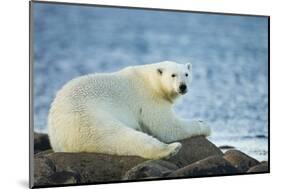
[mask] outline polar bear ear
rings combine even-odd
[[[186,65],[187,69],[191,71],[192,69],[192,64],[191,63],[187,63]]]
[[[162,75],[163,71],[163,69],[162,68],[158,68],[157,70],[158,74]]]

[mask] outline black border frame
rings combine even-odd
[[[270,16],[268,15],[243,14],[237,13],[213,12],[203,11],[181,10],[171,9],[156,8],[142,7],[124,6],[114,5],[107,5],[84,3],[72,3],[66,2],[48,1],[34,0],[30,0],[29,3],[29,188],[46,188],[59,187],[74,186],[95,185],[102,184],[125,183],[138,182],[151,181],[174,180],[183,179],[200,178],[217,177],[232,176],[249,175],[253,175],[270,173]],[[219,15],[236,16],[260,17],[264,17],[268,19],[268,116],[268,171],[264,172],[254,173],[242,173],[232,174],[214,175],[210,175],[191,177],[162,178],[136,180],[123,181],[123,180],[116,181],[87,183],[71,184],[46,185],[40,186],[34,186],[34,133],[33,106],[33,63],[34,65],[33,56],[33,43],[32,38],[34,34],[33,31],[33,10],[32,3],[52,4],[65,5],[76,6],[99,7],[112,8],[131,9],[144,10],[155,11],[178,12],[188,13],[207,14]]]

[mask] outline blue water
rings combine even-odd
[[[267,18],[263,17],[229,16],[222,15],[159,11],[109,8],[34,3],[34,122],[35,130],[46,132],[46,125],[48,110],[56,92],[68,81],[73,78],[82,75],[95,72],[112,72],[130,65],[147,64],[167,60],[172,60],[182,63],[189,62],[193,63],[193,81],[190,92],[176,107],[177,114],[188,119],[203,119],[212,127],[213,135],[209,138],[217,145],[230,145],[260,160],[268,160],[268,154],[267,140],[268,134],[268,30]]]

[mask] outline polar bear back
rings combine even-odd
[[[139,95],[137,89],[132,80],[127,78],[126,75],[121,72],[119,73],[105,74],[93,74],[79,77],[74,79],[69,82],[58,92],[50,110],[50,115],[55,115],[48,117],[59,119],[55,114],[59,114],[62,112],[74,113],[78,113],[82,114],[86,116],[92,116],[88,114],[97,111],[97,110],[105,112],[112,115],[117,119],[128,124],[128,126],[135,127],[136,123],[136,117],[138,113],[137,104],[141,103],[140,99],[144,96],[141,95],[137,97]],[[138,101],[135,99],[139,99]]]

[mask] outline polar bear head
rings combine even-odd
[[[161,91],[164,95],[167,98],[171,101],[177,97],[185,94],[188,92],[192,79],[192,67],[191,63],[183,64],[179,64],[175,62],[169,61],[165,61],[158,64],[157,63],[156,70],[157,78],[158,78]]]

